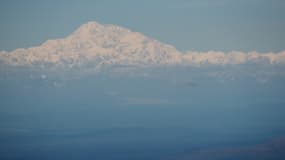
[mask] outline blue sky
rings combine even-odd
[[[1,0],[0,11],[0,50],[5,50],[9,51],[17,48],[35,46],[40,44],[46,40],[65,37],[72,32],[82,24],[94,20],[99,22],[120,25],[145,34],[158,40],[175,46],[180,50],[190,50],[205,51],[210,50],[229,51],[233,50],[248,51],[256,50],[260,52],[279,51],[284,50],[285,42],[285,1],[281,0],[178,0],[79,0],[51,0],[47,1],[39,0]]]

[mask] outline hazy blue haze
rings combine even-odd
[[[227,71],[231,73],[225,76],[210,77],[206,74],[212,72],[213,67],[207,69],[189,68],[184,70],[166,69],[151,74],[157,76],[144,77],[96,75],[73,79],[69,79],[72,75],[64,74],[59,76],[46,72],[34,72],[22,70],[6,70],[1,72],[0,87],[1,108],[0,117],[0,159],[105,159],[109,160],[126,159],[193,159],[215,159],[220,160],[224,158],[241,159],[250,159],[258,157],[262,158],[280,160],[284,158],[285,113],[284,103],[285,89],[283,83],[285,79],[284,76],[277,76],[269,77],[266,82],[260,81],[251,75],[241,75],[238,68],[216,68],[215,71]],[[47,78],[42,79],[42,74],[46,74]],[[266,67],[260,67],[263,71],[267,71]],[[276,68],[275,71],[284,70]]]

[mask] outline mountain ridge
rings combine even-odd
[[[107,24],[103,24],[93,21],[82,25],[67,37],[60,39],[48,40],[39,46],[25,49],[21,48],[10,52],[0,51],[0,62],[1,62],[7,65],[18,66],[27,66],[40,65],[44,67],[60,67],[72,69],[78,67],[92,67],[99,71],[103,68],[118,65],[127,65],[139,67],[160,66],[166,65],[170,66],[181,65],[191,65],[195,66],[212,65],[234,65],[250,63],[267,64],[285,64],[285,50],[278,53],[267,53],[263,54],[255,52],[244,53],[235,51],[227,53],[214,51],[204,52],[199,52],[191,51],[184,53],[180,52],[174,47],[170,45],[162,43],[154,39],[148,37],[138,32],[134,32],[128,29],[114,25]]]

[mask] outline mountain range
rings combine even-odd
[[[10,52],[2,51],[0,53],[0,63],[10,66],[38,66],[42,68],[60,68],[69,69],[86,67],[94,69],[96,71],[100,71],[104,68],[107,68],[119,66],[133,67],[168,66],[178,66],[182,65],[191,66],[198,66],[198,67],[210,65],[236,65],[252,63],[257,64],[282,65],[285,64],[285,50],[278,53],[263,53],[251,52],[247,53],[235,51],[227,53],[214,51],[204,52],[200,52],[192,51],[182,52],[170,45],[162,43],[152,38],[147,37],[140,33],[118,26],[106,24],[101,24],[97,22],[89,22],[84,24],[67,37],[60,39],[48,40],[39,46],[28,48],[21,48]]]

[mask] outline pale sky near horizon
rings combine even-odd
[[[285,0],[180,0],[79,0],[51,0],[47,1],[41,0],[1,0],[0,11],[0,50],[10,51],[17,48],[36,46],[49,39],[62,38],[68,35],[82,24],[91,21],[95,21],[103,23],[119,25],[144,34],[160,41],[174,46],[183,51],[188,50],[204,51],[213,50],[226,51],[237,50],[242,51],[277,52],[285,49]]]

